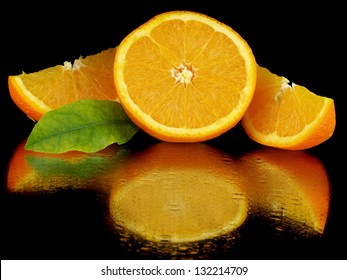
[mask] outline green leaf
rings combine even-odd
[[[125,143],[131,139],[138,131],[138,127],[129,119],[121,105],[118,102],[105,100],[79,100],[48,112],[37,122],[27,140],[25,149],[38,152],[55,153],[61,153],[74,150],[85,152],[96,152],[106,147],[111,144],[116,143],[120,145]]]

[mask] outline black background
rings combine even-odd
[[[303,258],[346,259],[346,249],[344,229],[347,211],[345,207],[346,184],[338,178],[345,167],[345,149],[341,142],[341,132],[344,126],[342,100],[345,91],[346,59],[345,37],[346,33],[346,21],[342,6],[330,1],[304,6],[290,2],[276,2],[272,5],[266,1],[247,2],[233,1],[206,0],[186,1],[162,0],[158,1],[114,1],[114,3],[88,2],[77,4],[58,2],[47,2],[37,5],[33,2],[1,4],[1,19],[0,88],[1,139],[0,152],[1,183],[5,181],[7,164],[16,146],[28,136],[34,125],[13,103],[8,92],[7,79],[8,75],[17,75],[23,71],[28,73],[73,60],[81,55],[87,56],[118,45],[129,32],[159,13],[172,10],[190,10],[204,13],[232,27],[246,40],[252,49],[258,63],[276,74],[285,76],[294,83],[305,86],[317,94],[335,99],[337,123],[334,135],[326,142],[308,151],[321,159],[327,169],[332,185],[331,193],[332,197],[331,213],[325,239],[316,249],[313,245]],[[112,238],[102,227],[98,212],[91,206],[95,197],[86,195],[76,207],[74,195],[57,197],[53,199],[36,197],[30,202],[20,197],[8,199],[6,187],[2,185],[1,192],[1,259],[34,258],[116,258],[111,251],[116,244],[112,244]],[[290,252],[278,252],[271,249],[262,253],[257,253],[245,244],[245,253],[233,256],[237,258],[291,258]],[[232,132],[236,143],[242,148],[248,148],[254,145],[244,134],[238,125]],[[48,222],[42,227],[42,221],[48,221],[43,215],[61,204],[65,207],[52,219],[57,222]],[[218,145],[225,147],[230,144],[224,137],[213,140]],[[87,212],[88,220],[81,220],[79,211]],[[66,224],[65,228],[58,228],[55,223]],[[37,215],[37,220],[26,220],[26,218]],[[288,241],[287,249],[294,245]],[[30,211],[23,214],[23,209]]]

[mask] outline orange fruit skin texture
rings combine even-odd
[[[254,93],[256,78],[256,64],[254,56],[250,48],[243,38],[230,27],[208,16],[193,12],[183,11],[173,11],[158,15],[136,29],[123,39],[117,48],[115,59],[114,72],[115,84],[121,104],[133,122],[143,130],[155,138],[169,142],[199,142],[214,138],[229,130],[239,122],[250,103]],[[186,78],[176,80],[174,75],[181,75]],[[182,65],[187,68],[180,73],[179,69]],[[181,81],[187,79],[187,84]]]
[[[242,125],[246,133],[250,138],[259,143],[268,146],[290,150],[301,150],[311,148],[320,144],[327,140],[333,135],[336,124],[336,116],[334,100],[330,98],[317,95],[302,86],[293,84],[290,87],[287,79],[272,73],[264,67],[258,66],[257,81],[254,96],[250,105],[242,119]]]
[[[8,76],[8,83],[10,95],[13,101],[27,116],[33,120],[38,120],[42,117],[45,112],[45,111],[39,108],[37,109],[33,109],[32,101],[31,103],[23,94],[23,91],[19,89],[12,76]]]
[[[99,53],[82,58],[76,59],[73,64],[66,62],[62,65],[58,65],[44,69],[40,71],[31,73],[24,73],[17,75],[10,75],[8,78],[8,86],[11,98],[16,105],[30,118],[37,122],[46,112],[72,102],[83,99],[118,100],[117,93],[115,89],[113,78],[113,68],[115,48],[110,48]]]

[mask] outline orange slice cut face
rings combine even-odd
[[[235,126],[242,117],[250,103],[253,96],[256,79],[256,62],[250,47],[242,37],[230,27],[214,19],[200,13],[185,11],[172,11],[158,15],[142,25],[125,37],[117,48],[114,67],[114,74],[115,84],[121,103],[131,119],[141,128],[149,134],[159,139],[170,142],[195,142],[207,140],[215,137]]]
[[[113,80],[113,68],[115,48],[110,48],[99,53],[85,57],[81,57],[72,63],[66,61],[63,65],[59,65],[47,68],[37,72],[8,76],[8,84],[11,97],[17,106],[30,118],[34,120],[39,120],[46,112],[72,102],[83,99],[113,100],[117,100],[117,95]]]
[[[297,150],[308,149],[324,142],[332,136],[335,128],[336,122],[334,100],[330,98],[317,95],[302,86],[291,83],[285,78],[272,73],[266,68],[259,66],[258,69],[256,88],[252,101],[242,120],[242,124],[246,132],[250,138],[259,143],[264,145],[291,150]]]

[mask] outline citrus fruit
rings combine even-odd
[[[82,99],[117,100],[117,95],[113,80],[113,68],[115,48],[110,48],[99,53],[77,59],[72,63],[65,61],[63,65],[59,65],[47,68],[37,72],[29,73],[24,73],[17,75],[12,75],[8,77],[8,84],[11,97],[15,104],[30,118],[34,120],[39,120],[45,113],[68,103]]]
[[[334,100],[330,98],[318,95],[310,91],[305,87],[291,83],[285,78],[272,73],[264,67],[258,66],[256,87],[252,101],[241,121],[243,127],[250,138],[259,143],[264,145],[291,150],[298,150],[311,148],[329,139],[333,134],[336,122]]]
[[[243,156],[240,160],[240,165],[241,171],[245,174],[244,178],[248,181],[248,193],[251,199],[256,206],[257,212],[261,212],[276,223],[275,229],[282,230],[289,224],[294,225],[301,225],[296,229],[290,225],[291,230],[297,230],[302,232],[303,228],[310,229],[317,233],[323,234],[328,216],[330,204],[330,188],[329,177],[323,164],[319,159],[304,151],[295,151],[272,148],[273,147],[262,147]]]
[[[176,143],[160,142],[149,147],[137,154],[130,160],[126,164],[113,180],[114,186],[111,191],[109,205],[111,219],[115,225],[125,229],[134,235],[155,242],[168,242],[172,243],[191,242],[212,238],[231,233],[241,226],[247,217],[248,199],[234,160],[218,150],[204,143]]]
[[[256,80],[256,64],[254,56],[249,45],[235,30],[211,17],[196,12],[186,11],[171,11],[157,15],[131,32],[121,41],[116,51],[114,69],[114,80],[120,101],[131,120],[149,134],[161,140],[169,142],[196,142],[211,139],[221,134],[236,125],[243,115],[250,103],[253,96]]]

